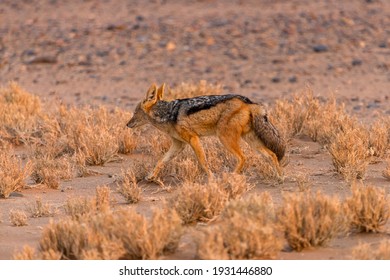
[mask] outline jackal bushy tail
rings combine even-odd
[[[269,149],[276,155],[279,162],[283,159],[284,155],[285,155],[286,145],[284,138],[280,136],[279,132],[277,130],[269,120],[267,115],[253,114],[252,125],[253,125],[253,129],[257,137],[263,142],[265,146]]]

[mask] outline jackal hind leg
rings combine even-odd
[[[264,155],[267,160],[274,168],[275,172],[276,172],[279,183],[283,183],[284,179],[284,177],[282,169],[277,158],[276,154],[266,147],[265,147],[263,143],[257,139],[255,135],[246,135],[246,137],[244,137],[245,141],[254,149],[258,152]]]
[[[241,135],[240,131],[238,131],[230,130],[228,133],[225,131],[217,133],[220,141],[228,151],[236,157],[237,161],[236,167],[235,167],[234,171],[235,173],[239,173],[241,172],[246,160],[244,155],[241,149],[240,144]]]
[[[158,183],[162,183],[157,179],[157,176],[160,171],[164,165],[164,164],[168,162],[178,155],[184,148],[185,146],[185,142],[180,141],[176,139],[172,138],[172,143],[169,149],[164,155],[158,162],[151,173],[146,177],[146,180]]]

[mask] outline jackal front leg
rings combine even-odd
[[[159,183],[160,185],[160,182],[157,178],[157,176],[160,171],[164,165],[166,163],[171,160],[178,154],[182,151],[185,146],[185,143],[176,139],[172,138],[172,143],[169,150],[168,151],[158,162],[153,170],[146,178],[146,180]]]

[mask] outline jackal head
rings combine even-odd
[[[148,90],[144,99],[139,103],[137,105],[135,109],[132,117],[128,123],[127,122],[127,127],[132,128],[138,127],[146,124],[149,123],[149,113],[155,104],[160,100],[161,100],[164,92],[165,84],[162,84],[159,89],[155,84],[152,84],[150,88]]]

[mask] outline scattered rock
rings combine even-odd
[[[292,76],[287,80],[291,83],[296,83],[297,81],[297,77],[296,76]]]
[[[359,66],[363,64],[363,61],[360,59],[353,59],[351,63],[353,67],[354,66]]]
[[[318,53],[323,52],[327,52],[329,50],[328,46],[321,44],[317,45],[315,45],[312,47],[313,51]]]
[[[274,77],[270,80],[274,83],[278,83],[281,82],[281,78],[277,76]]]

